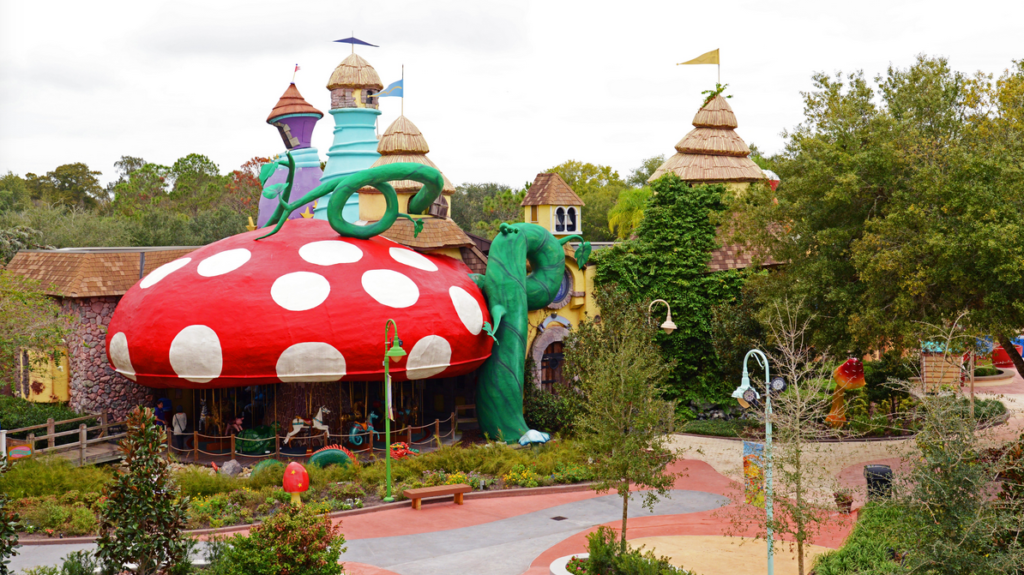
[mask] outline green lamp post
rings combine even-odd
[[[407,353],[401,346],[402,342],[398,335],[396,322],[392,319],[386,321],[385,330],[384,353],[385,395],[386,406],[385,413],[386,459],[386,496],[382,501],[389,502],[395,501],[392,495],[391,459],[391,447],[390,424],[392,416],[392,403],[391,380],[389,372],[389,359],[396,362]],[[389,333],[392,326],[395,334],[389,339]]]
[[[786,389],[786,381],[782,378],[770,379],[768,359],[764,353],[756,349],[752,349],[744,356],[741,385],[731,394],[743,408],[749,408],[759,400],[761,395],[751,386],[747,368],[747,362],[752,355],[765,370],[766,391],[765,396],[765,415],[766,437],[765,445],[766,481],[766,495],[765,499],[767,522],[767,575],[774,575],[773,542],[773,536],[771,524],[773,519],[772,448],[771,397],[772,393],[780,393]]]

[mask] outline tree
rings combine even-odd
[[[628,239],[639,226],[643,218],[643,210],[651,195],[651,190],[648,186],[637,189],[628,189],[620,192],[616,203],[608,213],[608,221],[609,229],[620,240]]]
[[[241,167],[230,174],[225,190],[225,206],[241,214],[252,214],[257,211],[262,191],[262,187],[259,177],[260,170],[262,165],[271,162],[270,158],[256,156],[243,163]]]
[[[38,235],[32,234],[28,240],[34,248],[95,247],[134,245],[130,231],[130,223],[115,217],[101,215],[94,211],[87,211],[74,207],[42,205],[17,212],[0,212],[0,229],[9,231],[24,228],[39,231]],[[27,243],[21,247],[29,247]]]
[[[623,501],[621,551],[626,552],[626,534],[630,486],[651,489],[643,497],[643,506],[652,509],[659,497],[665,497],[676,476],[664,470],[676,454],[667,445],[666,437],[673,414],[672,406],[661,398],[663,385],[672,369],[672,362],[665,360],[656,346],[652,345],[655,328],[648,318],[645,303],[630,301],[627,295],[608,286],[596,294],[601,313],[600,323],[590,320],[582,322],[566,341],[566,368],[570,377],[577,381],[587,407],[575,424],[582,434],[581,447],[594,461],[591,467],[595,477],[594,489],[604,493],[614,488]]]
[[[118,182],[114,185],[112,190],[113,196],[112,209],[114,213],[127,218],[136,218],[148,211],[159,208],[164,200],[168,198],[167,180],[170,175],[170,168],[156,164],[144,163],[139,167],[132,162],[130,171],[125,170]],[[133,157],[127,160],[135,160]]]
[[[487,199],[507,191],[511,191],[510,187],[502,184],[494,183],[482,183],[478,184],[465,184],[458,186],[452,198],[449,216],[464,230],[472,232],[475,225],[479,222],[489,221],[485,213],[485,204]],[[521,221],[521,214],[518,214],[514,221]]]
[[[814,75],[815,90],[804,94],[805,121],[788,134],[784,153],[770,160],[783,181],[775,193],[753,186],[737,207],[740,236],[787,266],[767,278],[761,293],[768,297],[801,298],[820,314],[814,329],[816,342],[842,349],[902,349],[918,345],[913,335],[919,322],[940,324],[969,309],[970,329],[994,334],[1010,352],[1018,371],[1024,374],[1024,362],[1008,343],[1024,326],[1024,220],[1024,169],[1024,61],[1018,61],[995,82],[981,73],[972,78],[951,70],[946,59],[921,57],[907,69],[890,68],[873,89],[861,72],[843,76]]]
[[[63,164],[42,177],[31,173],[25,175],[25,181],[31,198],[49,204],[86,209],[94,209],[101,201],[105,201],[106,195],[99,183],[98,177],[102,172],[91,170],[85,163]]]
[[[0,269],[0,372],[6,380],[13,373],[18,360],[18,354],[23,350],[33,350],[58,360],[65,345],[65,339],[71,332],[71,317],[63,313],[58,304],[44,293],[43,288],[38,281]]]
[[[834,365],[826,350],[812,348],[809,342],[809,331],[814,317],[806,313],[801,302],[782,301],[774,303],[761,319],[766,337],[761,346],[766,351],[772,376],[781,376],[789,386],[783,393],[772,394],[772,414],[773,444],[771,456],[773,475],[773,516],[769,520],[764,506],[745,505],[738,507],[732,519],[736,528],[754,524],[760,530],[757,537],[766,538],[769,527],[777,544],[781,543],[785,535],[797,552],[799,575],[805,574],[805,544],[826,525],[835,523],[832,493],[839,483],[822,463],[832,457],[830,445],[821,443],[822,439],[836,438],[840,434],[824,422],[822,415],[828,411],[832,386],[831,369]],[[763,407],[756,406],[753,412],[763,423],[765,415]],[[752,364],[751,375],[755,378],[763,372]],[[762,380],[760,391],[762,399],[767,391]]]
[[[608,213],[617,200],[620,192],[629,187],[611,167],[580,162],[576,160],[570,160],[545,171],[558,174],[586,204],[583,213],[584,222],[582,236],[589,241],[610,241],[614,239],[608,225]]]
[[[0,177],[0,212],[11,210],[14,211],[27,208],[30,204],[30,198],[27,186],[25,180],[9,171],[6,175]]]
[[[194,217],[201,211],[215,207],[222,199],[227,181],[226,177],[220,175],[218,166],[205,156],[200,154],[190,154],[177,160],[170,168],[169,174],[173,181],[173,185],[168,197],[177,212]]]
[[[700,404],[727,400],[734,386],[723,381],[711,337],[713,306],[736,298],[746,275],[738,271],[709,272],[710,252],[716,248],[716,223],[725,207],[726,189],[720,185],[702,185],[691,187],[673,174],[667,174],[651,184],[653,194],[645,208],[644,217],[636,231],[636,238],[595,253],[596,272],[595,283],[599,286],[616,285],[639,301],[665,300],[670,304],[678,330],[671,335],[659,334],[657,340],[667,357],[675,360],[676,366],[666,387],[666,399],[681,400],[677,408],[686,413],[689,402]]]
[[[642,161],[640,166],[632,170],[629,176],[626,180],[626,184],[634,188],[642,188],[648,186],[648,180],[653,174],[665,161],[665,155],[662,154],[646,158]]]
[[[521,204],[525,197],[527,188],[517,191],[509,189],[500,191],[484,199],[483,212],[486,218],[473,224],[471,231],[475,234],[485,237],[490,240],[496,236],[502,223],[509,222],[517,222],[522,220],[523,210]]]
[[[107,499],[100,513],[99,537],[96,554],[106,572],[119,573],[128,562],[137,564],[136,573],[143,575],[155,575],[165,568],[177,566],[189,560],[190,542],[182,533],[186,523],[189,500],[181,495],[177,486],[173,483],[168,464],[163,455],[166,444],[166,432],[164,426],[157,424],[152,410],[148,408],[137,408],[128,415],[127,436],[118,444],[124,456],[125,472],[117,475],[111,485],[104,489],[104,495]]]

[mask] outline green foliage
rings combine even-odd
[[[38,281],[0,269],[0,375],[6,379],[15,373],[19,354],[27,350],[33,350],[59,360],[64,349],[65,339],[71,332],[71,316],[62,312],[60,306],[44,292],[44,287]],[[7,430],[18,428],[11,423],[42,411],[22,406],[8,398],[0,395],[4,408],[0,414]],[[8,406],[13,414],[8,416]],[[25,396],[30,390],[23,390]]]
[[[247,483],[243,479],[219,473],[210,473],[208,469],[190,466],[184,470],[175,472],[173,476],[174,482],[178,487],[182,495],[188,497],[201,497],[231,492],[242,488]],[[275,484],[279,486],[281,483],[280,478]]]
[[[729,420],[717,419],[687,421],[678,428],[679,432],[684,433],[722,437],[748,437],[753,433],[763,430],[764,423],[751,419],[735,419]]]
[[[174,566],[188,560],[189,543],[182,537],[189,502],[187,497],[182,497],[171,479],[167,463],[163,456],[166,440],[165,428],[156,423],[152,410],[137,408],[129,414],[127,437],[119,444],[127,471],[118,475],[104,493],[108,500],[101,512],[97,556],[107,572],[119,572],[126,563],[136,563],[139,575],[152,575],[165,566]]]
[[[588,535],[588,559],[572,561],[567,567],[568,572],[581,575],[693,575],[690,571],[674,568],[666,557],[657,558],[651,550],[644,553],[642,548],[625,550],[617,543],[614,530],[603,526],[596,531]]]
[[[516,192],[510,189],[502,189],[491,195],[483,198],[482,219],[474,223],[470,231],[488,239],[493,239],[499,232],[501,224],[507,222],[517,222],[522,220],[523,210],[520,204],[524,200],[528,187]]]
[[[709,254],[716,246],[716,220],[724,205],[725,188],[720,185],[691,187],[673,174],[666,174],[652,184],[653,195],[646,204],[643,221],[637,231],[637,238],[596,253],[597,274],[594,282],[599,286],[616,285],[637,301],[646,303],[656,299],[665,299],[671,306],[678,329],[670,335],[658,333],[657,340],[666,356],[676,363],[666,387],[665,398],[676,401],[701,403],[724,401],[736,384],[723,381],[712,340],[712,316],[714,306],[737,298],[745,276],[737,271],[708,273]]]
[[[644,208],[652,193],[650,187],[644,187],[637,189],[628,189],[620,192],[616,203],[608,213],[608,220],[609,230],[620,240],[628,239],[639,226],[644,214]]]
[[[663,359],[659,348],[651,344],[655,329],[647,320],[647,306],[629,301],[627,294],[606,286],[595,294],[601,313],[601,324],[589,320],[580,323],[565,341],[567,378],[577,382],[587,408],[578,418],[577,425],[584,452],[593,458],[594,489],[601,493],[614,488],[623,500],[622,544],[624,548],[626,535],[626,512],[631,495],[630,484],[648,489],[642,499],[644,507],[652,508],[658,498],[664,496],[673,484],[674,475],[665,473],[665,467],[675,456],[665,442],[672,416],[672,406],[661,398],[664,383],[672,369],[672,362]]]
[[[724,84],[716,83],[715,89],[705,90],[700,93],[705,96],[705,98],[701,106],[701,108],[705,106],[718,96],[723,94],[728,87],[728,84]],[[722,96],[728,99],[733,97],[730,95]]]
[[[649,179],[660,166],[664,163],[666,159],[663,153],[658,155],[646,158],[642,161],[640,166],[632,170],[626,180],[626,184],[634,188],[642,188],[647,187]]]
[[[4,429],[15,429],[43,424],[47,423],[48,418],[52,418],[56,421],[74,419],[83,415],[68,408],[66,404],[55,403],[51,404],[35,403],[15,396],[0,395],[0,420],[3,424]],[[89,426],[97,425],[97,421],[92,419],[79,422],[55,426],[55,431],[60,432],[77,429],[80,423],[85,423]],[[25,439],[30,432],[19,432],[10,436]],[[45,435],[45,429],[34,431],[38,435]],[[0,272],[0,283],[4,280]],[[5,307],[0,303],[0,310]],[[72,441],[78,441],[76,436]],[[55,440],[60,443],[61,438]]]
[[[510,187],[502,184],[492,183],[483,183],[479,184],[465,184],[458,186],[451,202],[449,215],[464,231],[473,232],[475,225],[479,222],[486,222],[493,218],[486,217],[484,206],[488,199],[511,191]],[[518,221],[522,218],[519,211],[513,221]]]
[[[561,433],[566,436],[574,434],[574,420],[584,408],[580,394],[573,387],[557,385],[552,392],[545,391],[537,386],[532,377],[534,363],[529,357],[524,369],[526,376],[524,396],[524,418],[529,428],[552,433]]]
[[[1024,197],[1019,192],[1024,186],[1024,114],[1024,60],[1015,61],[997,82],[981,73],[971,77],[951,69],[946,59],[921,56],[907,69],[890,68],[871,85],[862,73],[814,76],[814,89],[804,94],[804,121],[787,134],[786,152],[772,160],[783,181],[775,194],[756,186],[744,197],[741,218],[744,239],[788,265],[767,277],[763,298],[800,297],[820,315],[814,331],[815,343],[837,349],[893,349],[897,352],[916,347],[920,323],[938,325],[967,309],[967,327],[975,332],[1012,335],[1024,328],[1024,301],[1018,296],[1024,289]]]
[[[308,508],[288,507],[251,529],[248,536],[237,535],[226,541],[226,546],[218,548],[216,557],[210,569],[211,575],[339,575],[344,572],[339,560],[344,548],[345,539],[340,531],[340,525],[333,525],[330,519],[316,514]]]
[[[16,226],[8,229],[0,229],[0,265],[6,265],[17,252],[23,249],[51,249],[53,246],[42,246],[38,242],[43,234],[39,231],[26,226]]]
[[[12,509],[10,501],[4,492],[0,490],[0,573],[6,575],[9,570],[8,565],[11,558],[17,554],[18,542],[18,526],[21,519],[16,511]],[[9,467],[6,454],[0,452],[0,485],[2,485]]]
[[[32,200],[37,200],[45,204],[73,207],[81,209],[92,209],[108,199],[97,178],[102,173],[90,170],[85,163],[74,163],[59,166],[41,177],[31,173],[25,175],[25,181],[27,189]]]
[[[23,179],[9,171],[6,174],[0,177],[0,212],[9,211],[14,211],[26,208],[30,205],[30,198],[26,183]]]
[[[898,543],[886,534],[901,523],[901,511],[896,505],[872,503],[860,509],[858,520],[841,548],[834,551],[828,551],[815,558],[812,571],[818,575],[888,575],[903,572],[899,565],[892,560],[891,550],[900,549]]]
[[[35,457],[19,461],[11,466],[9,471],[0,480],[0,492],[15,499],[30,497],[62,496],[63,503],[72,503],[80,499],[67,497],[72,494],[85,493],[98,493],[111,482],[112,475],[108,467],[92,466],[75,467],[67,458],[57,456]]]
[[[582,214],[582,237],[588,241],[611,241],[615,238],[609,228],[608,214],[618,199],[620,193],[628,187],[615,170],[609,166],[596,165],[575,160],[570,160],[546,170],[546,172],[557,173],[586,204]]]
[[[975,368],[974,373],[975,377],[988,377],[998,375],[1002,372],[999,369],[992,366],[979,366]]]

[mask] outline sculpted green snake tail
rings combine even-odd
[[[565,262],[564,244],[575,239],[582,242],[575,255],[581,270],[590,256],[591,247],[578,236],[556,239],[548,230],[534,223],[501,224],[500,232],[491,245],[485,274],[472,274],[473,278],[485,296],[494,325],[485,324],[484,329],[496,341],[492,353],[480,369],[476,401],[478,418],[483,431],[491,437],[510,442],[531,443],[548,441],[548,434],[528,429],[523,416],[524,373],[529,311],[543,308],[552,302],[562,282]],[[275,229],[259,239],[275,234],[294,210],[316,199],[332,194],[327,209],[329,224],[342,236],[366,239],[385,232],[399,216],[414,221],[416,235],[422,228],[422,221],[398,211],[398,198],[389,181],[410,180],[425,184],[409,201],[409,213],[423,214],[441,193],[444,179],[437,169],[420,164],[398,163],[368,169],[319,186],[294,202],[289,201],[295,164],[289,154],[286,161],[289,172],[287,182],[267,189],[263,194],[269,198],[277,197],[280,203],[266,225]],[[342,219],[342,211],[347,199],[364,186],[374,187],[384,196],[387,206],[384,216],[371,226],[357,226]],[[532,271],[527,274],[527,261]]]

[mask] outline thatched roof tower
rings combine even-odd
[[[308,103],[302,96],[294,83],[291,83],[270,113],[266,122],[272,124],[276,118],[287,115],[296,114],[314,114],[322,118],[323,113]]]
[[[694,129],[674,146],[677,152],[656,170],[647,181],[652,182],[668,172],[673,172],[684,181],[703,182],[750,182],[766,178],[761,169],[749,159],[750,149],[734,130],[738,125],[734,114],[724,97],[719,94],[698,111],[693,121]]]
[[[333,72],[327,86],[328,91],[343,87],[352,88],[370,88],[380,90],[384,88],[376,71],[367,61],[357,54],[353,53],[341,62]]]
[[[417,163],[438,168],[426,155],[430,151],[427,142],[422,134],[414,124],[404,116],[399,116],[387,129],[380,140],[377,150],[381,155],[371,167],[381,166],[396,163]],[[409,180],[390,182],[398,194],[418,192],[423,184]],[[443,195],[451,195],[457,190],[445,175],[444,180]],[[359,193],[376,193],[373,188],[362,188]]]

